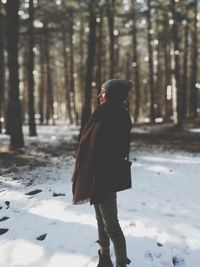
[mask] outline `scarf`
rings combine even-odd
[[[94,113],[88,123],[85,127],[81,135],[79,144],[77,149],[75,166],[74,171],[72,178],[73,186],[72,185],[73,191],[73,204],[81,204],[90,201],[91,192],[93,183],[93,162],[98,133],[101,123],[100,116],[102,108],[103,107],[99,106]]]

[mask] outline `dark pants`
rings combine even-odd
[[[104,247],[109,247],[110,243],[110,239],[112,240],[114,247],[115,254],[116,258],[116,266],[119,267],[125,267],[126,265],[127,254],[126,249],[126,243],[124,235],[119,224],[118,217],[117,205],[116,196],[117,198],[116,193],[108,193],[105,198],[103,202],[100,204],[96,204],[94,205],[95,209],[98,228],[99,242],[100,245]]]

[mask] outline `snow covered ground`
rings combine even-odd
[[[30,148],[29,153],[39,159],[46,159],[45,163],[31,168],[27,165],[16,165],[13,161],[13,168],[6,166],[1,167],[0,185],[0,267],[95,267],[97,263],[97,230],[93,207],[88,204],[75,206],[71,202],[72,197],[71,190],[71,177],[74,161],[73,155],[65,153],[63,157],[56,154],[45,157],[45,153],[34,151],[34,146],[46,148],[59,143],[64,138],[70,139],[70,134],[66,136],[67,128],[57,126],[57,128],[49,127],[49,129],[40,127],[40,136],[34,138],[26,137],[26,142]],[[118,193],[119,218],[127,240],[128,255],[132,261],[129,267],[200,267],[200,154],[180,151],[167,151],[157,147],[143,147],[139,149],[133,143],[130,158],[133,162],[132,170],[133,176],[133,189]],[[8,141],[7,136],[1,136],[4,145]],[[112,247],[111,251],[113,262],[115,261]],[[71,129],[72,133],[76,129]]]

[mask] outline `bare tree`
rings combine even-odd
[[[196,82],[197,78],[198,60],[198,35],[197,20],[198,4],[198,0],[193,0],[194,2],[194,14],[193,25],[192,44],[193,47],[192,52],[192,69],[191,74],[192,72],[191,81],[191,87],[190,106],[190,113],[192,117],[197,117],[197,93]]]
[[[76,110],[75,92],[75,88],[74,73],[74,46],[73,42],[74,34],[73,26],[74,22],[74,15],[71,11],[70,17],[70,21],[69,38],[70,56],[69,61],[70,59],[70,100],[71,108],[73,123],[78,124],[78,114]]]
[[[147,0],[148,9],[147,12],[148,30],[148,44],[149,62],[149,77],[150,95],[150,118],[151,122],[154,122],[155,118],[155,113],[154,109],[155,99],[154,94],[155,96],[154,89],[154,74],[153,57],[152,39],[152,26],[151,9],[151,0]]]
[[[40,75],[39,90],[39,97],[38,101],[39,101],[38,105],[39,107],[40,121],[40,125],[43,125],[44,123],[44,111],[45,97],[46,83],[45,84],[46,77],[45,68],[44,51],[44,46],[43,39],[41,36],[40,41],[40,56],[39,60],[40,64]]]
[[[182,95],[183,103],[182,101],[183,109],[183,118],[185,118],[187,114],[187,99],[188,93],[187,95],[188,89],[188,68],[189,50],[189,27],[188,20],[185,21],[184,32],[184,48],[183,69],[182,86]]]
[[[96,7],[96,1],[94,0],[90,0],[89,3],[89,14],[90,12],[89,21],[89,34],[88,38],[87,57],[86,70],[85,91],[85,100],[82,113],[81,124],[81,131],[90,118],[91,112],[91,93],[92,87],[91,82],[92,84],[94,66],[95,60],[95,53],[96,33],[96,11],[95,13]]]
[[[96,78],[97,82],[96,85],[97,87],[97,94],[99,94],[101,90],[102,76],[102,64],[103,42],[103,10],[101,6],[99,13],[98,29],[98,33],[97,52],[97,75],[96,73],[97,79]]]
[[[33,50],[34,46],[34,28],[33,24],[34,18],[34,7],[33,0],[30,0],[29,3],[29,15],[28,26],[29,40],[28,45],[29,51],[28,70],[28,103],[29,123],[29,135],[31,136],[35,136],[37,135],[36,131],[35,118],[34,97],[34,78],[33,74],[34,68],[34,54]]]
[[[139,66],[138,53],[137,48],[138,44],[137,33],[137,24],[136,15],[137,17],[136,10],[136,0],[132,0],[132,4],[133,20],[133,24],[132,28],[133,34],[132,32],[133,44],[133,61],[132,66],[134,70],[134,75],[135,93],[135,102],[134,117],[134,121],[137,122],[138,120],[139,114],[140,100],[141,96],[140,91],[140,79]]]
[[[177,119],[176,124],[178,129],[182,129],[183,125],[183,118],[182,99],[182,89],[181,85],[180,66],[180,41],[178,29],[178,22],[176,6],[176,2],[175,0],[171,0],[171,10],[173,19],[172,34],[173,41],[174,57],[174,68],[175,84],[176,93],[177,109],[176,111],[177,115]]]
[[[19,97],[19,80],[18,67],[19,69],[18,60],[18,46],[19,36],[18,32],[19,28],[19,18],[18,16],[19,0],[7,0],[6,7],[7,29],[7,46],[8,58],[9,80],[9,94],[8,111],[9,129],[9,133],[11,137],[11,141],[10,144],[12,148],[19,148],[24,146],[23,134],[22,132],[21,109]]]
[[[109,38],[109,52],[110,62],[109,60],[110,71],[109,76],[110,74],[110,78],[113,78],[115,74],[115,57],[114,52],[115,44],[114,27],[114,19],[115,13],[114,15],[115,9],[115,0],[107,0],[107,14],[108,20]]]
[[[69,70],[68,57],[66,49],[67,49],[67,36],[66,31],[64,25],[62,28],[62,33],[63,51],[63,56],[64,72],[64,76],[65,90],[65,94],[67,115],[68,118],[71,125],[73,122],[73,120],[71,106],[70,96],[69,83]]]
[[[47,84],[46,97],[46,121],[47,125],[49,123],[49,119],[52,118],[53,124],[55,124],[54,114],[53,99],[53,88],[51,72],[50,52],[49,38],[49,34],[48,30],[47,23],[46,21],[43,22],[44,28],[43,26],[44,34],[44,39],[45,43],[44,50],[45,57],[46,71],[46,75],[47,81],[46,86]]]
[[[171,95],[169,98],[168,95],[169,93],[167,92],[168,88],[171,88],[171,75],[170,56],[170,49],[171,31],[169,28],[169,16],[167,12],[165,10],[163,13],[163,26],[164,36],[163,40],[164,44],[164,80],[165,78],[164,85],[164,120],[167,121],[169,120],[171,115],[172,115],[172,104]]]
[[[2,124],[1,117],[3,116],[3,112],[4,94],[5,89],[4,87],[5,73],[4,68],[5,70],[4,50],[4,25],[2,9],[2,2],[0,2],[0,134],[2,131]]]

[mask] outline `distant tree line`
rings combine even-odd
[[[143,0],[139,1],[133,0],[81,0],[77,1],[71,0],[0,0],[0,133],[4,128],[5,133],[11,135],[11,147],[18,148],[24,145],[22,125],[28,124],[30,136],[37,136],[37,124],[56,124],[56,120],[65,120],[67,123],[84,126],[91,114],[98,104],[97,96],[101,89],[101,85],[105,80],[113,78],[129,79],[133,81],[133,88],[129,104],[130,112],[135,123],[146,122],[173,122],[181,130],[186,120],[197,118],[200,112],[200,76],[199,59],[200,47],[199,43],[200,33],[200,9],[198,0]]]

